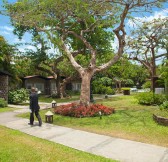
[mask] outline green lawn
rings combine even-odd
[[[156,106],[145,106],[139,105],[134,97],[134,96],[129,95],[131,96],[126,96],[114,97],[97,101],[97,103],[100,103],[116,109],[116,113],[109,116],[103,116],[101,120],[99,117],[85,118],[79,118],[67,117],[58,115],[54,115],[54,124],[73,128],[101,134],[133,140],[168,147],[168,127],[163,126],[159,125],[153,121],[152,114],[158,111],[158,107]],[[44,122],[45,119],[45,113],[49,110],[44,110],[40,112]],[[21,116],[29,118],[29,114],[22,114]]]
[[[9,129],[2,126],[0,126],[0,162],[116,162],[116,161],[99,156],[94,155],[80,151],[52,142],[38,138],[22,133],[18,131]]]
[[[4,108],[0,108],[0,113],[3,112],[12,111],[17,109],[13,108],[6,107]]]

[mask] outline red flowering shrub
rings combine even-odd
[[[101,115],[109,115],[113,113],[114,113],[114,108],[109,108],[105,106],[98,104],[93,104],[88,106],[72,103],[71,104],[65,105],[60,106],[55,109],[54,111],[57,115],[58,114],[65,116],[80,117],[92,117],[99,116],[101,111]]]

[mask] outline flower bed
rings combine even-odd
[[[54,109],[54,113],[59,114],[65,116],[78,117],[76,118],[83,117],[93,117],[103,115],[109,115],[115,112],[114,108],[109,108],[105,106],[98,104],[94,104],[87,106],[74,103],[70,103],[72,104],[64,105],[60,106]]]

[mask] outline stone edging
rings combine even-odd
[[[168,118],[163,117],[155,115],[154,113],[153,115],[153,120],[157,122],[159,124],[166,126],[168,126]]]

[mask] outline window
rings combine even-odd
[[[32,89],[30,88],[34,86],[30,83],[27,83],[26,86],[27,89]]]
[[[75,91],[80,91],[81,89],[81,83],[72,83],[72,90]]]
[[[38,91],[44,92],[44,84],[42,83],[35,83],[35,87],[39,90]]]
[[[56,94],[57,93],[56,84],[57,83],[51,83],[51,93],[55,93]]]

